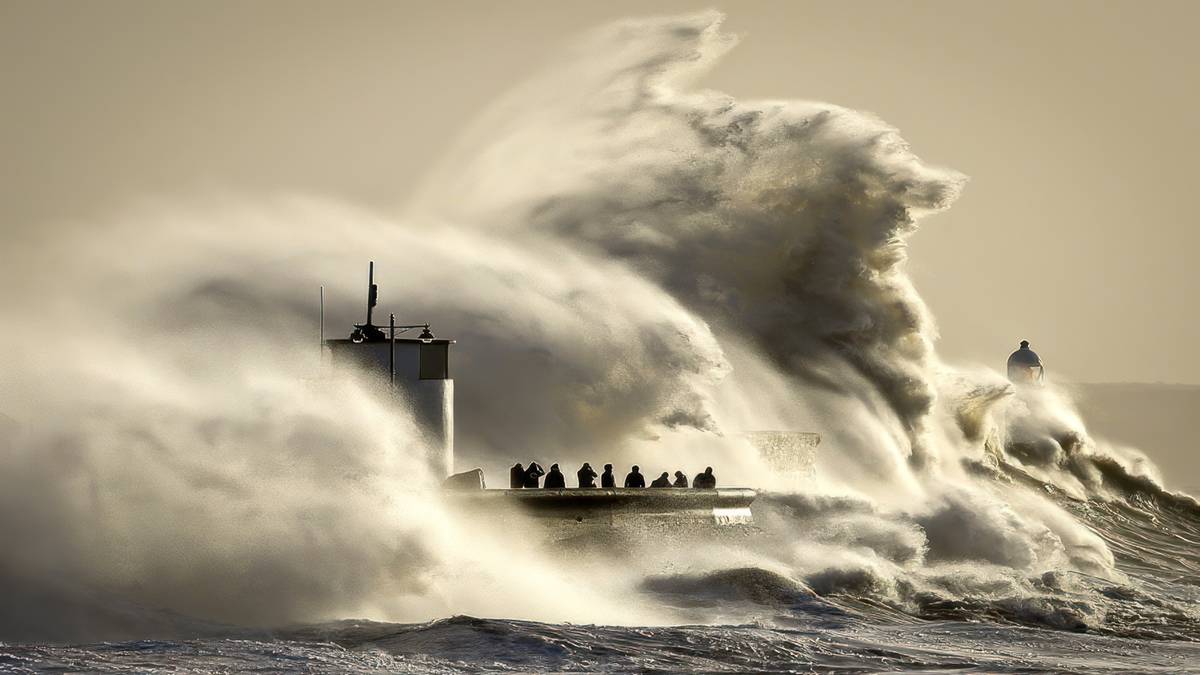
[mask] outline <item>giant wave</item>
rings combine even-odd
[[[94,226],[49,229],[25,248],[3,252],[5,286],[25,289],[3,300],[6,323],[62,326],[87,316],[87,334],[58,348],[9,333],[1,346],[13,358],[0,408],[16,422],[5,433],[0,473],[0,577],[16,599],[0,615],[0,640],[261,636],[265,628],[310,623],[274,639],[374,647],[389,639],[388,654],[424,654],[436,661],[506,660],[511,641],[562,646],[624,641],[644,651],[640,667],[699,667],[721,657],[713,645],[680,657],[678,644],[700,640],[767,659],[826,662],[790,630],[817,630],[897,650],[879,662],[934,668],[954,661],[911,654],[922,619],[967,641],[989,639],[967,623],[1022,625],[1110,636],[1096,639],[1194,641],[1200,638],[1200,511],[1192,498],[1162,489],[1153,463],[1091,437],[1067,396],[1054,387],[1016,390],[992,370],[955,368],[938,359],[934,321],[905,271],[906,242],[923,218],[951,205],[966,180],[959,173],[927,166],[892,127],[864,114],[820,102],[740,101],[689,85],[734,43],[713,13],[619,23],[590,33],[555,66],[516,88],[474,123],[424,187],[399,214],[378,214],[317,196],[210,196],[151,201]],[[315,386],[311,291],[326,284],[332,306],[357,306],[349,277],[368,255],[384,270],[403,270],[390,285],[407,315],[425,317],[458,339],[459,465],[479,465],[498,477],[514,458],[721,467],[722,481],[763,488],[755,509],[762,536],[641,552],[615,564],[610,558],[568,561],[445,512],[423,463],[420,435],[404,413],[352,382]],[[744,432],[764,429],[819,431],[826,439],[802,483],[783,482],[762,460]],[[589,669],[613,655],[511,657],[515,668]],[[416,637],[465,632],[502,656],[459,655],[450,638]],[[359,616],[384,622],[436,623],[368,629],[324,622]]]

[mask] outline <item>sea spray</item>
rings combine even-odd
[[[419,229],[319,200],[286,198],[253,206],[149,205],[93,232],[76,233],[36,251],[46,275],[9,315],[24,324],[70,327],[86,316],[87,331],[64,335],[57,351],[12,332],[3,339],[13,362],[3,407],[19,428],[3,461],[4,537],[3,572],[9,585],[44,585],[56,600],[73,605],[79,588],[153,608],[235,624],[268,625],[351,616],[418,620],[460,612],[513,613],[544,620],[662,621],[652,612],[631,611],[546,566],[537,550],[505,534],[451,519],[439,504],[440,477],[427,474],[422,439],[406,413],[355,379],[339,377],[319,364],[313,309],[301,296],[324,281],[333,306],[351,307],[361,253],[379,245],[386,265],[389,250],[422,251],[406,269],[460,296],[437,325],[469,325],[466,319],[546,297],[541,324],[515,319],[493,326],[474,324],[485,345],[520,338],[524,346],[542,340],[577,340],[579,327],[593,325],[585,310],[621,281],[612,274],[594,275],[592,302],[571,310],[557,304],[586,298],[577,274],[568,290],[556,273],[527,271],[528,254],[485,240],[464,248],[460,235],[430,240]],[[663,315],[643,319],[639,334],[657,350],[703,328],[680,311],[674,325]],[[671,405],[657,394],[670,380],[611,384],[636,403]],[[86,608],[79,635],[105,637],[105,611]],[[436,303],[427,288],[409,294],[415,308]],[[642,296],[654,290],[629,274],[624,282]],[[614,362],[628,365],[639,357],[636,342]],[[556,600],[568,594],[588,600],[578,607]],[[599,391],[606,373],[586,378]],[[12,630],[32,618],[16,613]],[[621,311],[617,325],[638,320]],[[55,636],[53,611],[44,628]],[[482,349],[476,359],[504,353]],[[549,377],[582,377],[581,370]],[[348,273],[320,278],[330,268]]]
[[[1126,582],[1106,542],[1065,497],[1119,499],[1124,475],[1153,490],[1153,474],[1102,448],[1051,394],[1014,389],[994,374],[951,368],[936,357],[934,321],[904,271],[906,242],[923,216],[949,206],[965,179],[921,163],[891,126],[829,103],[734,100],[686,86],[731,45],[714,13],[687,17],[623,22],[588,35],[562,63],[524,84],[482,116],[403,214],[378,214],[314,196],[193,196],[143,205],[92,225],[48,230],[31,247],[3,252],[4,318],[3,349],[9,358],[0,405],[17,427],[4,447],[0,562],[7,586],[42,584],[73,601],[95,589],[138,605],[239,624],[265,625],[356,616],[404,621],[467,613],[541,620],[641,624],[701,619],[686,607],[664,607],[660,595],[680,595],[702,578],[770,608],[809,597],[803,589],[929,616],[988,616],[1072,628],[1104,623],[1106,590]],[[385,309],[457,338],[458,468],[483,467],[494,487],[514,461],[640,464],[656,471],[716,466],[721,482],[765,488],[755,510],[763,536],[630,551],[629,560],[566,563],[528,527],[500,532],[452,517],[437,501],[438,480],[421,469],[422,440],[403,411],[385,404],[363,383],[328,378],[315,343],[315,288],[326,285],[330,330],[359,321],[362,262],[377,260]],[[825,438],[800,490],[774,476],[745,433],[763,430],[817,431]],[[41,625],[52,638],[64,627],[52,614]],[[1,626],[11,635],[29,615],[16,614]]]

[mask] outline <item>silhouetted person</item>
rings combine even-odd
[[[663,472],[658,478],[651,482],[650,487],[655,488],[668,488],[672,486],[668,472]]]
[[[521,463],[517,463],[512,467],[510,469],[510,488],[513,489],[524,488],[526,471]]]
[[[703,473],[697,475],[693,480],[692,484],[694,488],[703,489],[716,489],[716,479],[713,473],[712,467],[707,467]]]
[[[688,480],[685,474],[681,471],[675,471],[675,480],[672,487],[681,488],[685,488],[689,487]]]
[[[601,477],[601,488],[615,488],[615,477],[613,473],[613,465],[607,463],[604,467],[604,471]]]
[[[531,462],[526,470],[524,480],[524,488],[539,488],[539,478],[545,474],[544,470],[535,462]]]
[[[565,477],[561,472],[557,463],[551,465],[550,471],[546,475],[544,484],[544,488],[549,489],[565,489]]]
[[[585,462],[577,472],[578,484],[579,488],[596,488],[595,479],[599,476],[590,466],[590,464]]]
[[[638,465],[634,465],[631,472],[626,476],[624,483],[624,488],[643,488],[646,486],[644,476],[640,474]]]

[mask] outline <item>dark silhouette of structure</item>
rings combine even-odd
[[[1040,385],[1044,378],[1044,368],[1039,356],[1029,348],[1029,341],[1022,340],[1018,349],[1009,356],[1007,363],[1007,375],[1009,380],[1016,384],[1027,384]]]
[[[535,462],[530,462],[525,472],[523,488],[539,488],[539,480],[541,476],[545,475],[545,471]]]
[[[397,325],[395,313],[383,313],[381,325],[374,324],[380,289],[374,280],[374,262],[369,262],[365,322],[355,325],[347,338],[325,340],[324,309],[324,292],[322,286],[320,330],[322,363],[328,353],[329,374],[336,377],[365,376],[384,386],[390,399],[412,415],[427,443],[424,454],[433,476],[447,477],[454,472],[454,381],[450,374],[450,350],[455,341],[434,336],[428,323]],[[420,330],[419,336],[405,335]]]
[[[550,471],[546,475],[544,484],[544,488],[549,489],[565,489],[565,477],[561,472],[557,463],[551,465]]]
[[[607,463],[604,467],[604,471],[601,477],[601,488],[615,488],[615,477],[613,473],[613,465]]]
[[[694,478],[692,484],[694,488],[701,489],[716,489],[716,479],[712,467],[706,467],[705,471]]]
[[[590,464],[585,462],[577,472],[578,484],[579,488],[596,488],[595,479],[599,476],[590,466]]]
[[[685,474],[681,471],[675,471],[675,480],[672,487],[681,488],[685,488],[689,487],[688,479]]]
[[[350,340],[356,343],[369,342],[380,342],[387,339],[387,335],[382,329],[372,323],[373,309],[378,303],[378,285],[374,283],[373,276],[374,262],[370,261],[369,266],[368,295],[366,320],[364,324],[355,324],[355,328],[350,335]]]
[[[639,467],[635,464],[625,479],[624,486],[626,488],[642,488],[646,487],[645,478],[639,471]]]
[[[354,328],[349,337],[350,342],[357,344],[369,342],[384,342],[390,340],[394,341],[394,337],[397,331],[401,333],[417,328],[424,328],[418,339],[431,343],[435,338],[428,324],[395,325],[394,320],[388,325],[390,333],[383,330],[384,327],[373,324],[373,311],[378,303],[378,284],[375,284],[373,278],[374,264],[372,260],[369,264],[368,295],[366,320],[364,324],[354,324]]]
[[[525,469],[521,463],[517,463],[512,467],[510,469],[510,488],[515,489],[524,488],[526,473]]]
[[[669,473],[664,471],[658,478],[651,482],[650,487],[655,488],[667,488],[671,487],[671,483]]]

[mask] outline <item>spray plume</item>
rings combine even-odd
[[[827,439],[801,492],[762,499],[761,519],[773,543],[739,551],[717,544],[688,551],[686,579],[653,578],[652,588],[694,588],[693,576],[752,566],[802,578],[822,593],[858,589],[905,602],[922,592],[958,596],[986,587],[1029,593],[1029,575],[1062,568],[1116,576],[1106,544],[1044,496],[996,479],[1001,466],[1023,467],[1086,495],[1104,480],[1062,467],[1097,449],[1077,420],[1009,410],[1013,405],[1053,406],[1019,397],[991,373],[955,371],[935,357],[933,320],[904,272],[905,244],[921,217],[950,206],[965,181],[959,173],[929,167],[882,121],[832,104],[738,100],[687,86],[732,45],[713,12],[693,16],[621,22],[585,36],[559,65],[524,83],[481,116],[401,216],[389,217],[312,196],[201,197],[142,205],[94,228],[50,230],[26,249],[4,253],[5,286],[23,289],[3,301],[6,325],[47,327],[43,340],[8,330],[0,347],[10,356],[0,406],[15,422],[0,460],[2,571],[13,583],[64,583],[207,619],[261,625],[363,615],[402,621],[469,611],[547,620],[653,622],[673,617],[625,601],[651,569],[603,569],[599,585],[533,551],[516,551],[501,533],[478,533],[440,509],[412,421],[356,381],[317,382],[312,299],[325,283],[331,308],[359,307],[358,271],[369,256],[378,260],[383,288],[412,320],[428,321],[457,338],[458,468],[479,465],[496,478],[516,459],[722,468],[722,481],[781,489],[742,432],[764,429],[820,431]],[[350,326],[350,309],[329,324]]]

